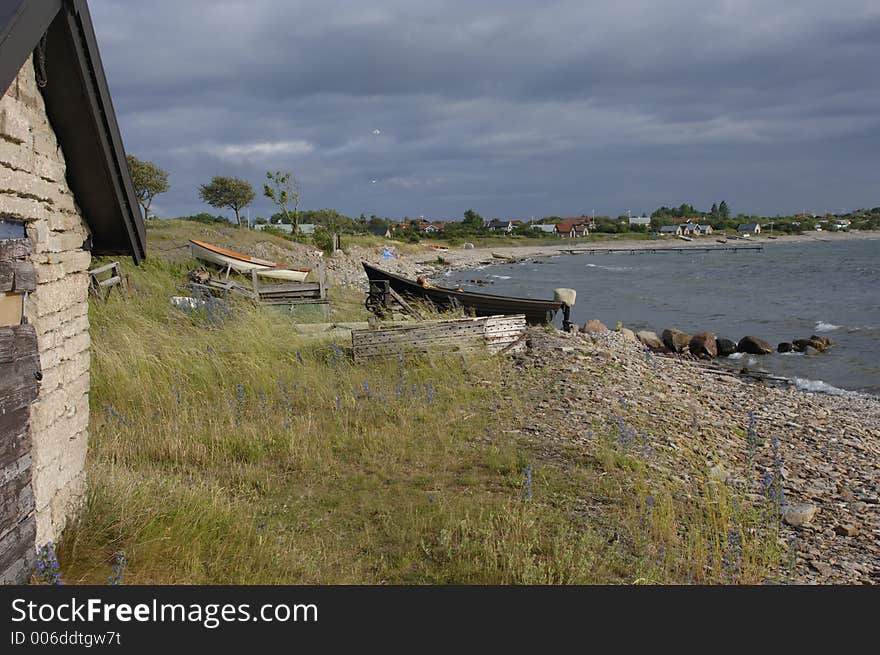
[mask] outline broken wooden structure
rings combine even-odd
[[[318,280],[314,282],[263,282],[265,278],[260,270],[251,270],[251,284],[247,285],[233,279],[212,277],[205,269],[198,269],[190,273],[189,289],[198,297],[212,296],[226,299],[236,296],[250,300],[260,304],[276,306],[329,305],[324,266],[322,262],[318,269]]]
[[[352,330],[352,342],[354,358],[361,361],[372,358],[437,351],[450,352],[459,352],[485,349],[493,353],[515,352],[525,347],[526,321],[524,315],[475,317],[417,322],[410,324],[374,329]]]
[[[322,261],[318,268],[318,282],[274,282],[264,283],[260,281],[264,271],[256,269],[251,271],[252,285],[251,289],[254,297],[260,304],[275,305],[328,304],[324,265]]]
[[[109,295],[113,287],[119,286],[121,291],[127,291],[127,286],[118,260],[88,271],[89,275],[89,290],[91,294],[97,297],[101,296],[102,292],[106,291],[105,297]]]

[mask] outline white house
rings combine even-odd
[[[639,216],[635,217],[631,216],[628,219],[630,225],[642,225],[649,226],[651,221],[650,217],[646,216]]]
[[[760,224],[753,223],[751,224],[740,224],[737,228],[737,232],[741,234],[757,234],[761,233],[761,228]]]
[[[674,236],[678,236],[682,234],[682,225],[665,225],[660,227],[660,234],[664,236],[668,236],[670,235]]]

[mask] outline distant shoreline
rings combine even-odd
[[[514,259],[567,255],[569,250],[582,248],[600,250],[604,248],[637,250],[675,248],[691,248],[724,247],[712,236],[694,238],[691,242],[675,238],[667,238],[644,240],[629,239],[594,241],[560,239],[560,243],[536,245],[485,247],[466,249],[461,247],[432,252],[409,256],[417,263],[435,263],[438,256],[443,258],[453,270],[461,270],[488,264],[503,264],[507,258]],[[731,240],[725,246],[761,244],[770,247],[783,244],[861,240],[880,240],[880,231],[827,232],[823,231],[789,235],[775,235],[775,240],[763,235],[744,240]]]

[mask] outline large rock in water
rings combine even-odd
[[[655,332],[646,330],[644,331],[639,331],[636,335],[637,339],[644,345],[654,352],[664,352],[667,350],[662,340],[657,336]]]
[[[700,358],[707,359],[713,359],[718,356],[716,336],[710,332],[701,332],[692,336],[689,342],[689,347],[690,353]]]
[[[717,352],[719,357],[726,357],[737,352],[737,344],[730,339],[722,338],[716,338],[716,344]]]
[[[593,319],[584,323],[583,327],[580,329],[584,333],[603,333],[608,331],[608,328],[604,324],[597,320]]]
[[[780,342],[777,347],[777,352],[781,353],[785,353],[793,351],[793,344],[789,342]]]
[[[664,344],[670,351],[680,353],[684,351],[684,349],[688,347],[690,340],[690,335],[677,329],[671,328],[673,329],[665,329],[662,333],[661,337]]]
[[[765,341],[759,338],[752,336],[746,336],[741,339],[737,345],[737,351],[745,353],[759,355],[768,354],[773,352],[773,348]]]

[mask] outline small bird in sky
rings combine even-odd
[[[377,128],[375,129],[373,129],[372,133],[373,135],[377,135],[381,134],[381,131]]]

